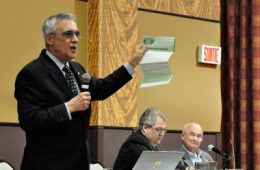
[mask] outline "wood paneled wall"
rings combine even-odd
[[[111,72],[124,63],[132,53],[132,51],[137,41],[137,4],[138,0],[88,0],[89,11],[88,20],[89,25],[88,60],[89,61],[88,66],[90,73],[98,77],[102,77]],[[136,92],[137,90],[136,79],[134,79],[112,96],[104,101],[100,102],[94,102],[92,105],[93,112],[92,121],[91,121],[93,125],[115,126],[129,126],[131,127],[136,126],[136,121],[138,118],[136,104],[137,97]]]
[[[132,54],[133,49],[138,42],[138,25],[137,20],[139,8],[164,12],[210,20],[219,20],[220,9],[219,0],[138,0],[88,0],[88,67],[90,73],[98,77],[103,77],[108,73],[110,73],[125,62]],[[138,121],[140,113],[137,113],[137,80],[135,76],[130,82],[111,97],[101,102],[93,102],[92,106],[93,112],[91,122],[92,125],[107,126],[114,126],[135,127]]]

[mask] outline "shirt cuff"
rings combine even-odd
[[[131,75],[132,77],[135,72],[134,68],[128,63],[130,62],[126,62],[125,64],[124,62],[124,66],[130,75]]]
[[[64,103],[68,114],[69,120],[72,120],[72,117],[70,111],[68,107],[68,104],[66,103]]]

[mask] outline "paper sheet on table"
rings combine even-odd
[[[149,49],[144,56],[141,62],[140,61],[141,70],[143,71],[144,79],[141,85],[141,89],[143,87],[148,87],[166,84],[168,84],[171,80],[173,76],[173,73],[168,62],[170,58],[174,52],[175,48],[175,37],[151,36],[144,36],[143,38],[143,42]]]

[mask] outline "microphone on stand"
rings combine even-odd
[[[91,77],[89,73],[84,73],[83,75],[82,73],[81,80],[81,91],[89,91],[89,83],[91,79]]]
[[[224,158],[224,159],[229,160],[230,158],[230,156],[226,153],[219,150],[218,148],[214,147],[215,146],[211,144],[209,145],[208,146],[208,151],[212,151],[218,154]]]

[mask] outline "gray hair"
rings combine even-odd
[[[53,15],[51,16],[46,19],[43,24],[42,29],[44,37],[49,34],[51,33],[55,33],[56,29],[57,22],[61,20],[71,20],[76,21],[76,17],[73,15],[69,13],[59,13],[55,15]]]
[[[141,116],[139,122],[139,129],[142,129],[143,125],[147,125],[151,127],[153,127],[154,126],[156,122],[156,118],[159,117],[163,119],[165,121],[167,121],[168,118],[167,118],[166,114],[159,110],[155,108],[147,108]]]

